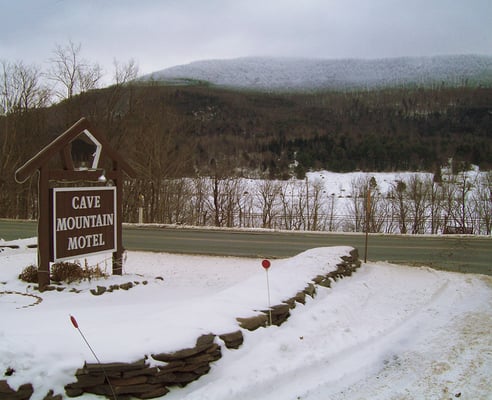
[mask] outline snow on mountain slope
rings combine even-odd
[[[359,59],[341,59],[337,60],[321,59],[252,57],[223,60],[206,60],[173,67],[152,73],[140,79],[173,82],[205,81],[215,85],[259,89],[295,89],[376,87],[402,85],[425,85],[445,83],[449,85],[474,84],[490,85],[492,81],[492,57],[472,55],[458,55],[454,56],[416,57],[378,59],[367,60]]]

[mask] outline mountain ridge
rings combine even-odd
[[[215,59],[195,61],[188,64],[180,65],[153,72],[140,78],[142,80],[180,84],[199,82],[220,86],[245,89],[272,90],[356,89],[365,88],[374,88],[415,85],[420,86],[444,85],[451,86],[473,85],[478,86],[492,86],[492,56],[476,55],[444,55],[425,57],[403,57],[372,59],[359,59],[355,58],[337,59],[296,58],[286,57],[243,57],[231,59]]]

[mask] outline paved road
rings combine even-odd
[[[243,231],[176,228],[159,228],[124,226],[123,235],[124,247],[130,250],[159,251],[178,253],[278,258],[291,256],[310,248],[330,246],[350,246],[358,248],[361,259],[364,259],[364,244],[365,236],[361,234],[347,234],[292,232]],[[478,273],[492,275],[492,237],[459,236],[369,235],[368,261],[386,261],[411,265],[426,265],[434,268],[460,272]],[[0,237],[8,240],[36,236],[36,222],[0,220]]]

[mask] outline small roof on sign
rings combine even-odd
[[[34,172],[42,167],[49,162],[52,157],[56,154],[64,151],[73,140],[82,135],[87,136],[98,148],[94,161],[96,168],[101,154],[106,155],[114,161],[118,163],[122,170],[131,177],[136,177],[134,169],[127,163],[123,157],[110,146],[109,142],[94,129],[86,118],[81,118],[75,124],[44,148],[15,172],[15,180],[19,183],[25,182]]]

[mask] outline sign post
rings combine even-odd
[[[122,201],[123,171],[132,178],[137,174],[123,157],[113,150],[105,138],[96,132],[86,119],[82,118],[17,170],[14,179],[19,183],[23,183],[37,170],[39,171],[38,216],[38,280],[39,288],[42,292],[50,282],[50,261],[59,261],[96,253],[113,252],[113,274],[122,274],[123,247],[122,242]],[[113,162],[110,168],[99,168],[100,158],[105,156]],[[62,168],[52,168],[52,159],[58,154],[60,158]],[[82,182],[94,182],[94,186],[78,187],[73,183]],[[90,149],[89,154],[77,154],[77,149]],[[76,166],[77,159],[83,161],[81,166]],[[100,186],[106,182],[112,182],[111,186]],[[61,183],[59,188],[56,183]]]

